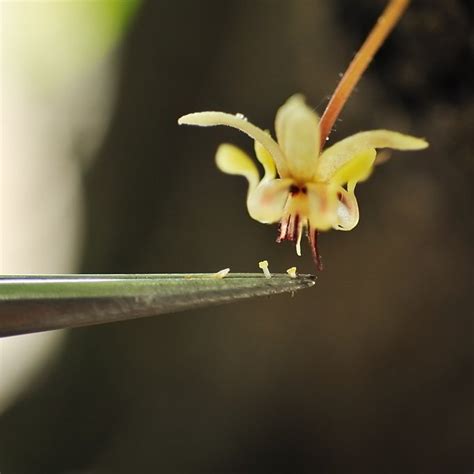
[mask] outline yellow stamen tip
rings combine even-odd
[[[264,261],[260,261],[258,265],[261,270],[262,268],[265,277],[267,278],[271,278],[271,274],[268,268],[268,261],[266,260],[262,260]]]
[[[296,267],[292,267],[286,270],[286,271],[291,278],[296,278],[297,274],[296,276]]]

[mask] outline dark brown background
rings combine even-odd
[[[36,473],[355,472],[463,473],[472,471],[472,388],[473,138],[473,9],[467,0],[415,1],[377,58],[344,111],[332,141],[363,129],[387,128],[427,137],[432,146],[422,153],[397,153],[358,189],[362,221],[351,233],[332,232],[321,235],[320,244],[326,267],[315,288],[299,294],[174,315],[71,331],[61,356],[0,420],[0,470],[6,474]],[[229,266],[234,271],[255,271],[257,262],[266,257],[275,272],[297,264],[300,271],[314,272],[308,249],[298,260],[291,244],[275,245],[276,227],[259,225],[246,215],[244,180],[222,175],[214,167],[213,154],[218,144],[227,140],[252,150],[249,139],[229,129],[178,128],[176,118],[184,113],[212,109],[245,113],[254,123],[271,128],[276,108],[294,92],[303,92],[320,113],[339,77],[386,2],[373,0],[350,1],[182,1],[160,0],[144,4],[125,43],[116,115],[92,170],[83,178],[88,200],[87,219],[88,231],[82,270],[86,272],[171,272],[214,271]]]

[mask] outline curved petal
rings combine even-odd
[[[239,114],[236,115],[220,112],[209,111],[189,114],[183,116],[178,119],[178,124],[195,125],[204,127],[222,125],[238,129],[260,143],[270,154],[275,162],[280,176],[285,177],[288,175],[288,170],[284,156],[278,144],[273,140],[269,134],[247,121],[247,119]]]
[[[354,193],[347,191],[341,187],[338,193],[338,202],[336,210],[337,220],[333,227],[335,230],[350,231],[358,224],[359,218],[359,213],[358,204]]]
[[[387,130],[374,130],[357,133],[338,142],[324,151],[320,156],[317,163],[316,174],[316,179],[320,181],[327,181],[345,164],[360,152],[373,148],[389,148],[401,150],[417,150],[426,148],[429,144],[423,139]]]
[[[247,201],[248,212],[252,218],[262,223],[273,223],[278,221],[282,218],[289,195],[289,189],[294,180],[288,179],[275,179],[268,181],[263,181],[257,186],[255,190],[249,193]]]
[[[218,147],[216,154],[216,164],[219,170],[227,174],[244,176],[249,181],[249,193],[251,193],[257,186],[260,179],[256,165],[246,153],[234,145],[227,144],[223,144]]]
[[[292,176],[296,179],[304,182],[310,180],[314,174],[320,145],[319,140],[319,118],[315,112],[306,105],[304,97],[300,93],[289,98],[283,106],[278,110],[275,121],[275,128],[278,142],[286,157],[287,161],[287,165]]]
[[[359,153],[354,156],[337,170],[330,179],[331,183],[338,185],[345,185],[347,182],[349,192],[353,192],[357,183],[366,180],[371,174],[377,154],[375,149],[369,149]]]
[[[274,179],[276,176],[276,170],[275,163],[271,155],[263,145],[256,140],[254,143],[254,149],[258,160],[262,165],[265,171],[264,180]]]
[[[337,213],[337,208],[338,204],[337,195],[338,187],[324,184],[309,183],[307,185],[308,213],[309,227],[319,230],[328,230],[334,226],[338,220]]]

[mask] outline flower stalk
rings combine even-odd
[[[332,130],[333,126],[346,102],[357,84],[378,50],[384,42],[399,20],[408,6],[410,0],[391,0],[364,42],[360,49],[356,54],[337,86],[321,118],[320,125],[320,138],[321,148],[323,148]]]

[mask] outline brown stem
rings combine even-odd
[[[321,118],[320,125],[321,149],[323,148],[335,122],[354,88],[367,68],[376,53],[394,27],[409,4],[409,0],[391,0],[361,47],[351,62],[349,66],[335,90]]]

